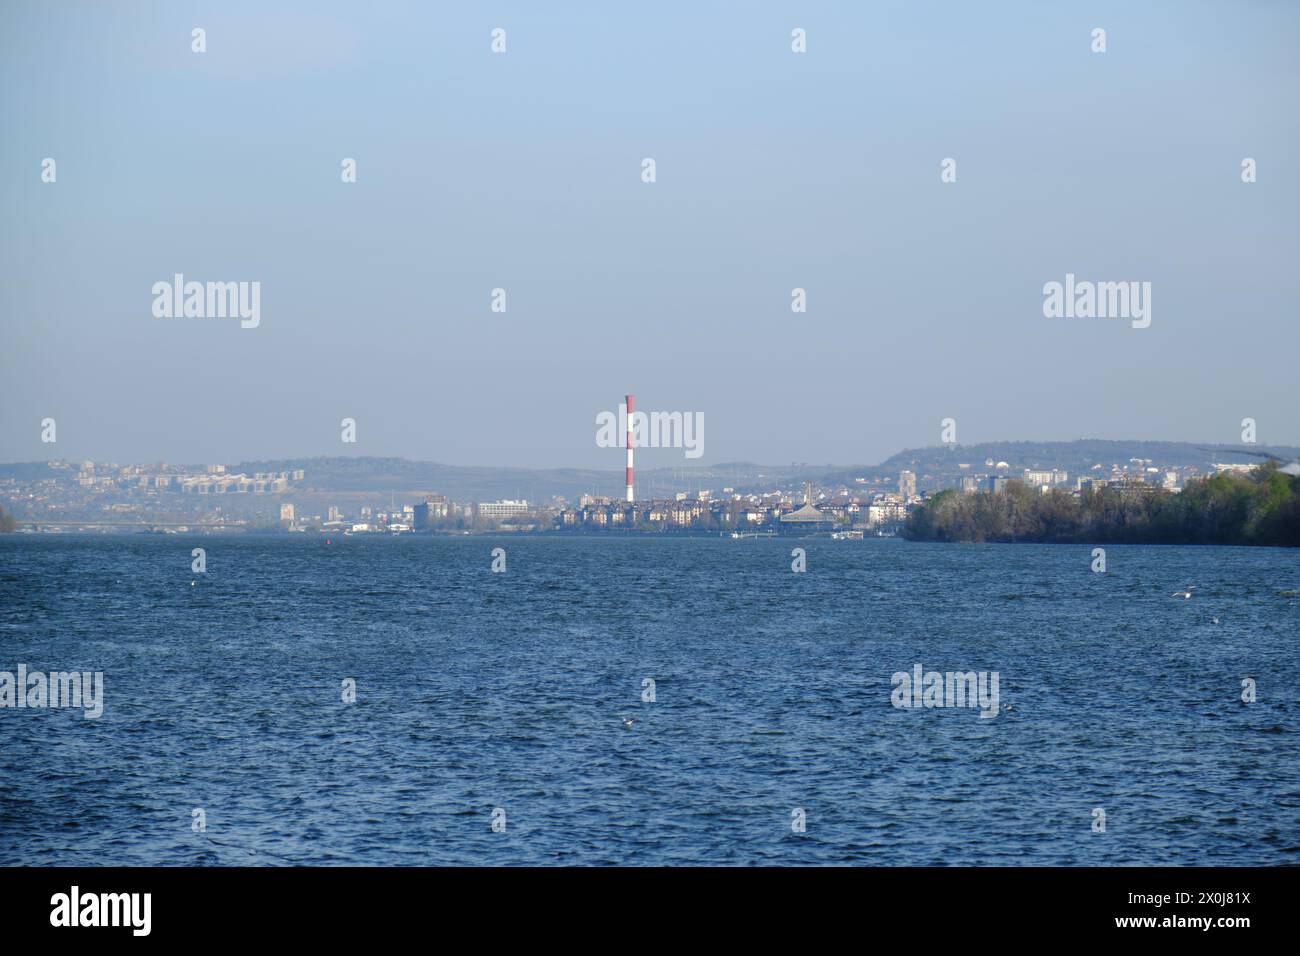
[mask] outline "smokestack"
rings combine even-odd
[[[633,455],[634,444],[633,439],[633,417],[634,395],[628,394],[625,398],[626,403],[627,427],[626,445],[627,449],[626,470],[626,500],[631,504],[634,500]]]

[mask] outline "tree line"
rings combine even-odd
[[[967,493],[951,490],[934,495],[910,514],[902,536],[916,541],[1254,545],[1300,547],[1300,478],[1281,473],[1271,461],[1246,474],[1228,473],[1190,480],[1179,493],[1144,485],[1089,487],[1077,495],[1055,489],[1045,494],[1018,481],[1009,481],[1002,491]]]

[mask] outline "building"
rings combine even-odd
[[[1050,470],[1042,470],[1024,469],[1023,474],[1023,479],[1025,483],[1031,487],[1051,487],[1054,483],[1054,472]]]
[[[899,524],[907,519],[907,509],[904,503],[882,499],[869,505],[867,511],[867,525],[873,527],[884,525]]]
[[[477,513],[479,517],[489,520],[500,520],[525,514],[529,511],[527,500],[501,500],[496,502],[486,502],[477,504]]]
[[[1111,482],[1110,486],[1118,491],[1121,496],[1126,499],[1139,499],[1148,497],[1157,491],[1157,486],[1147,482],[1137,477],[1130,477],[1117,481]]]
[[[915,473],[909,470],[901,470],[899,480],[899,492],[905,502],[915,499],[917,495],[917,486]]]
[[[429,495],[421,502],[416,504],[413,509],[413,526],[416,531],[430,530],[436,521],[447,518],[448,506],[445,496],[439,495]]]
[[[780,529],[784,532],[806,533],[830,529],[834,523],[832,517],[824,514],[810,503],[806,503],[798,509],[783,515],[779,519]]]
[[[1004,475],[995,475],[988,478],[988,491],[995,493],[1000,493],[1004,490],[1009,479]]]
[[[293,524],[295,520],[295,506],[291,503],[283,503],[280,507],[280,520],[282,523]]]

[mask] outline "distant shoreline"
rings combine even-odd
[[[22,532],[0,535],[0,541],[30,539],[44,542],[62,539],[210,539],[214,538],[300,540],[304,543],[323,543],[327,538],[333,546],[346,537],[374,543],[393,539],[427,541],[495,539],[500,540],[668,541],[713,540],[744,546],[755,540],[776,542],[821,541],[843,545],[848,548],[860,547],[869,542],[896,542],[920,546],[948,544],[963,547],[1011,547],[1022,545],[1070,546],[1080,548],[1102,547],[1237,548],[1291,550],[1295,545],[1204,542],[1119,541],[1100,538],[1072,540],[944,540],[908,538],[904,535],[867,535],[861,540],[835,542],[829,533],[764,535],[756,539],[733,539],[729,536],[688,531],[667,533],[643,532],[509,532],[487,531],[462,534],[424,533],[372,534],[288,533],[271,530],[232,530],[211,532],[191,530],[174,534],[155,534],[131,530],[104,531]]]

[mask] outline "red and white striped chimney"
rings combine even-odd
[[[630,503],[634,501],[634,463],[633,416],[634,396],[630,394],[625,397],[626,404],[627,426],[626,445],[627,449],[626,470],[626,500]]]

